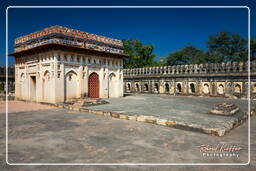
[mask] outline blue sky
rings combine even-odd
[[[193,45],[206,50],[206,45],[209,35],[216,34],[221,31],[227,31],[239,34],[244,37],[247,37],[248,31],[248,22],[247,18],[248,12],[247,8],[217,9],[183,9],[123,9],[51,9],[9,9],[8,13],[9,15],[8,19],[9,25],[8,34],[9,42],[9,53],[13,51],[14,38],[31,33],[53,25],[60,25],[113,38],[123,39],[130,38],[140,39],[144,44],[153,44],[155,47],[155,52],[158,57],[163,57],[174,51],[178,50],[188,45]],[[1,60],[0,65],[5,65],[5,60],[4,58],[5,44],[1,42],[0,49]],[[239,1],[233,1],[237,3],[228,5],[244,5]],[[4,35],[4,30],[1,26],[1,35]],[[9,63],[13,63],[13,58],[9,58]],[[98,4],[79,4],[82,5],[100,5]],[[167,5],[182,5],[180,4],[164,4]],[[212,5],[227,5],[222,3]],[[132,5],[130,4],[115,4],[118,5]],[[206,3],[200,2],[204,5],[211,5]],[[185,5],[199,5],[195,3]],[[115,5],[113,4],[100,4],[103,5]],[[148,5],[146,4],[134,4],[137,5]],[[148,4],[151,5],[162,5],[160,4]],[[33,4],[36,5],[46,5],[44,4]],[[254,10],[254,4],[251,4]]]

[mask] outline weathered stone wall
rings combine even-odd
[[[219,96],[223,97],[244,98],[248,97],[249,89],[250,88],[252,98],[256,98],[256,61],[250,62],[250,86],[247,85],[249,84],[248,77],[248,62],[242,62],[207,64],[179,65],[173,66],[151,67],[144,68],[126,69],[123,71],[124,75],[124,89],[126,93],[163,93],[177,95],[185,95],[208,96]]]

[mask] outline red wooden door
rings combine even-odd
[[[99,98],[99,78],[98,74],[94,73],[93,73],[89,76],[88,89],[88,96],[91,98]]]

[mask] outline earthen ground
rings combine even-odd
[[[8,118],[8,145],[8,161],[11,163],[54,163],[58,162],[65,163],[104,163],[108,162],[123,163],[137,162],[150,163],[182,163],[186,162],[193,163],[246,163],[248,160],[248,147],[247,143],[248,135],[248,122],[236,128],[228,134],[222,137],[211,136],[199,133],[171,128],[163,127],[157,125],[117,119],[110,117],[104,117],[89,113],[72,111],[62,109],[53,108],[44,110],[20,112],[17,108],[16,113],[9,113]],[[256,129],[256,117],[251,117],[251,164],[248,166],[179,166],[81,166],[8,166],[5,162],[5,150],[1,150],[0,156],[1,160],[1,170],[111,170],[115,169],[120,170],[218,170],[254,170],[256,158],[256,143],[255,131]],[[239,146],[243,149],[239,152],[239,157],[230,157],[220,158],[206,157],[202,156],[198,147],[203,144],[215,145],[219,143]],[[0,145],[1,149],[5,149],[5,116],[3,113],[0,117],[1,124]],[[34,103],[27,103],[27,105],[34,105]]]

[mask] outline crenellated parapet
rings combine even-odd
[[[229,73],[247,73],[248,71],[248,62],[229,62],[225,63],[212,63],[200,64],[180,65],[167,66],[153,67],[138,68],[130,69],[124,69],[124,76],[127,77],[137,76],[150,75],[178,75],[199,74],[208,74]],[[251,61],[250,66],[251,72],[255,72],[256,70],[256,61]]]

